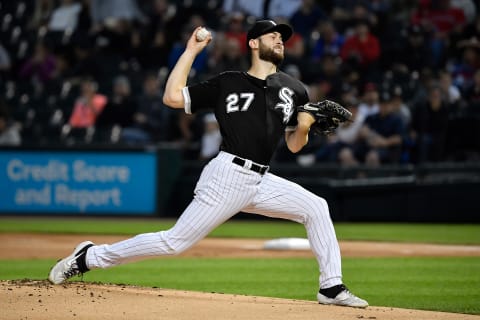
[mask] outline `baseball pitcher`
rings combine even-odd
[[[212,36],[201,28],[195,30],[189,40],[185,50],[173,69],[167,81],[164,96],[164,103],[173,108],[182,108],[187,114],[210,109],[214,112],[219,124],[223,140],[219,154],[205,166],[196,186],[193,200],[171,229],[139,235],[117,243],[96,245],[89,241],[80,243],[71,255],[60,261],[50,270],[49,279],[53,284],[59,284],[74,276],[96,268],[107,268],[141,258],[181,253],[209,234],[212,230],[240,211],[295,221],[305,226],[312,250],[318,262],[320,274],[317,298],[320,303],[365,308],[368,303],[352,294],[342,282],[340,251],[326,201],[296,184],[269,172],[269,163],[280,139],[284,138],[290,151],[296,153],[307,144],[309,132],[327,134],[333,131],[340,123],[349,119],[351,114],[337,103],[330,101],[310,103],[305,87],[298,81],[279,71],[278,67],[284,58],[284,43],[292,34],[291,26],[267,20],[256,21],[247,34],[247,42],[251,55],[251,66],[246,72],[224,72],[204,82],[187,86],[187,78],[195,57],[211,42]]]

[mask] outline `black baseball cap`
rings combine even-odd
[[[278,24],[271,20],[258,20],[247,33],[247,46],[248,48],[248,43],[250,39],[255,39],[265,34],[272,32],[279,32],[282,36],[282,41],[285,42],[290,38],[293,33],[293,29],[289,25],[285,24]]]

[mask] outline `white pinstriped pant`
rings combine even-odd
[[[106,268],[146,257],[178,254],[186,250],[205,237],[215,228],[226,221],[240,211],[296,221],[305,225],[311,248],[318,261],[320,269],[320,288],[326,288],[342,283],[340,251],[326,201],[296,184],[292,182],[269,173],[262,175],[233,163],[234,155],[221,151],[218,156],[209,162],[203,170],[195,189],[195,197],[171,229],[163,231],[138,235],[132,238],[109,245],[105,244],[92,247],[87,251],[87,265],[90,269],[99,268]]]

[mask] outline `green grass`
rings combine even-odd
[[[189,258],[178,258],[170,257],[139,262],[104,270],[95,270],[84,275],[84,281],[96,281],[188,290],[252,295],[314,300],[318,284],[318,274],[316,262],[313,258],[263,259]],[[343,258],[344,279],[352,291],[368,300],[371,305],[397,307],[476,314],[480,314],[480,258],[387,258],[361,259]],[[0,260],[0,279],[44,279],[54,260]]]
[[[363,223],[336,223],[335,226],[338,239],[345,240],[389,241],[457,244],[480,244],[480,224],[427,224]],[[27,232],[85,234],[117,234],[130,235],[167,229],[174,224],[175,220],[153,219],[72,218],[40,218],[24,217],[22,218],[0,218],[0,232]],[[260,221],[233,220],[222,225],[211,233],[211,237],[269,238],[288,237],[305,237],[305,228],[300,224],[276,220]]]
[[[392,241],[405,242],[418,242],[433,243],[456,244],[463,244],[480,245],[480,224],[421,224],[393,223],[389,224],[381,223],[372,223],[346,224],[341,223],[335,225],[338,238],[345,240]]]
[[[184,258],[169,257],[144,261],[104,270],[96,270],[85,275],[85,280],[201,291],[230,293],[314,300],[318,284],[318,273],[316,261],[310,258],[268,259]],[[368,300],[373,305],[480,314],[480,257],[456,258],[343,258],[344,280],[354,292]],[[433,224],[343,223],[336,223],[335,227],[340,240],[390,241],[480,245],[480,225]],[[174,220],[150,219],[76,218],[2,217],[0,221],[0,233],[15,232],[25,232],[81,234],[118,234],[129,235],[166,229],[174,225]],[[305,231],[302,225],[278,220],[256,221],[234,220],[224,224],[212,232],[211,237],[275,238],[282,237],[305,237]],[[0,279],[44,279],[54,260],[0,260]]]

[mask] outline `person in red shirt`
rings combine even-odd
[[[72,128],[86,128],[91,127],[95,124],[97,117],[101,112],[105,106],[107,102],[106,96],[97,93],[97,86],[96,82],[90,79],[86,79],[82,82],[81,89],[81,95],[75,103],[69,122]]]
[[[434,67],[443,67],[447,59],[448,51],[455,50],[454,39],[463,33],[466,23],[465,13],[460,9],[451,6],[450,0],[438,0],[434,1],[428,0],[421,0],[418,5],[417,9],[413,12],[410,20],[413,25],[421,26],[429,36],[429,41],[432,52],[431,60],[433,63]]]
[[[352,63],[362,69],[367,69],[375,62],[379,59],[380,53],[380,46],[378,38],[370,32],[368,22],[365,20],[358,20],[355,27],[354,34],[347,38],[341,49],[340,54],[341,58],[348,63]]]
[[[464,13],[461,9],[457,8],[451,6],[450,0],[439,0],[433,2],[429,0],[421,0],[417,9],[417,10],[413,12],[411,19],[412,24],[416,25],[420,25],[428,31],[433,32],[438,37],[443,39],[456,29],[458,33],[466,25],[466,19]]]

